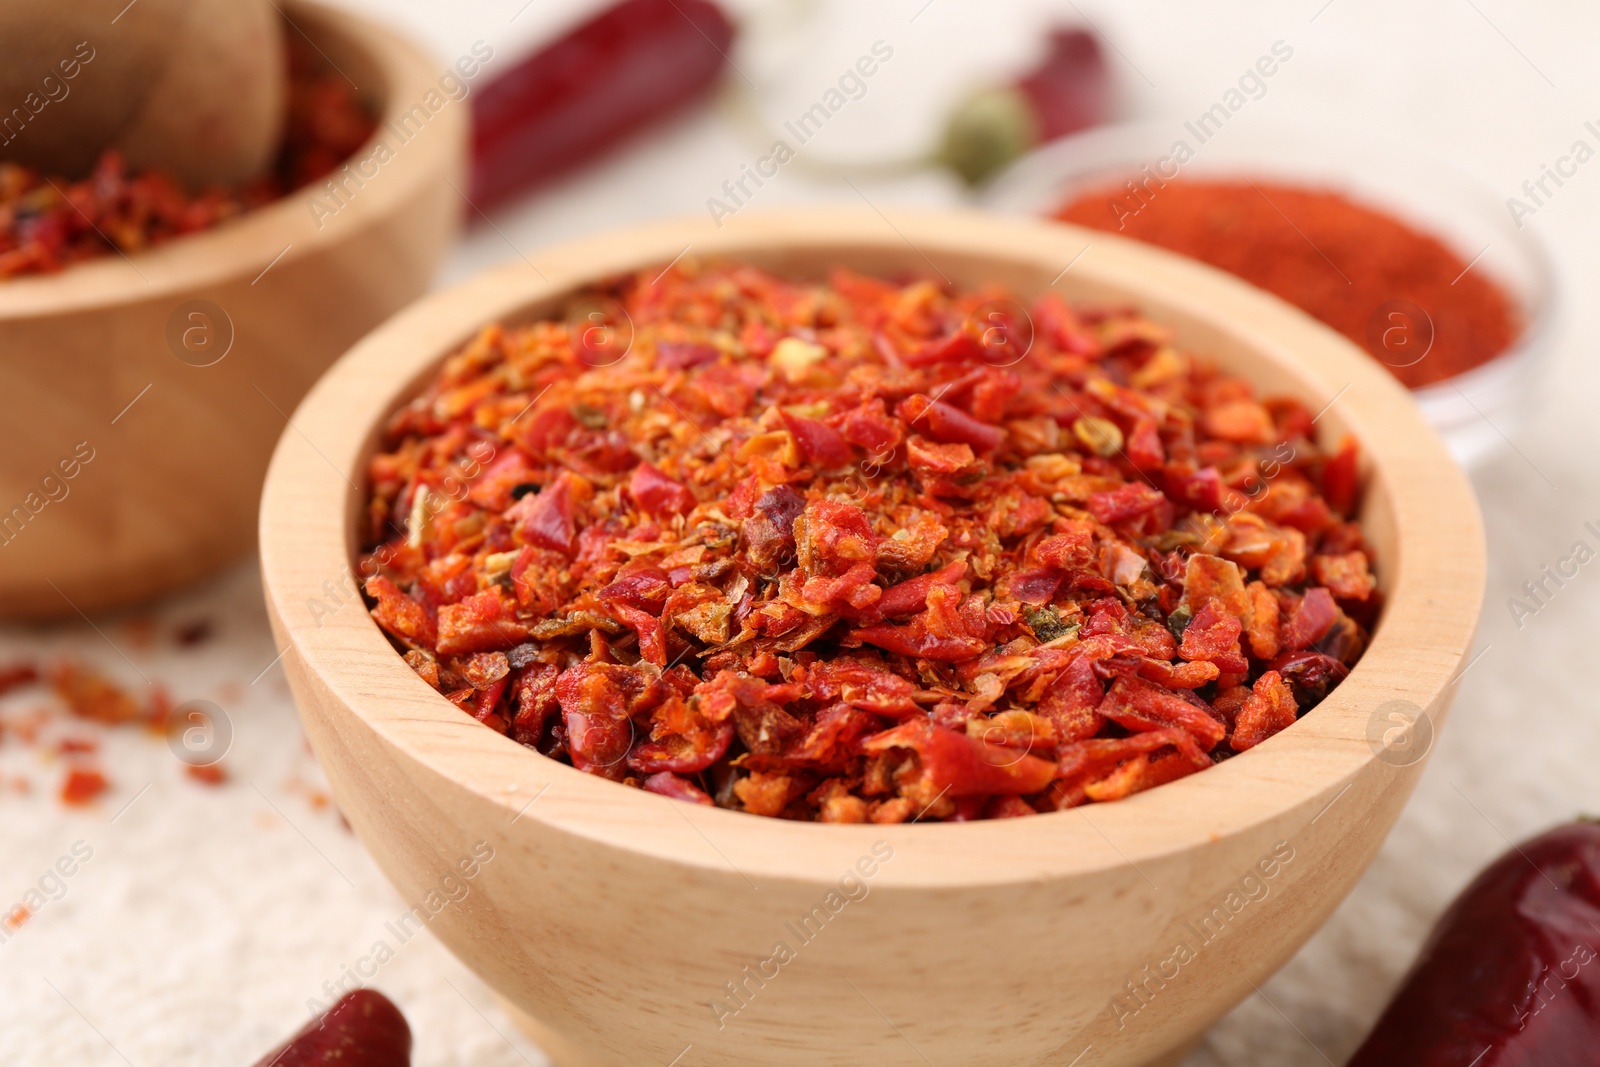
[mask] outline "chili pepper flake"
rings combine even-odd
[[[61,790],[61,800],[66,804],[74,806],[84,806],[109,789],[109,783],[105,776],[97,770],[88,768],[74,767],[69,769]]]
[[[1022,360],[993,365],[973,322],[1003,291],[954,292],[922,280],[884,281],[837,269],[825,282],[788,280],[743,264],[682,262],[575,296],[575,307],[615,309],[632,324],[632,346],[620,361],[595,367],[576,332],[593,322],[573,315],[513,328],[491,326],[453,355],[425,391],[393,416],[369,468],[367,593],[372,615],[420,677],[480,722],[553,759],[660,796],[788,819],[847,822],[1005,818],[1120,798],[1202,770],[1289,727],[1349,673],[1381,605],[1371,553],[1355,523],[1360,465],[1352,440],[1329,452],[1311,439],[1312,413],[1294,398],[1259,397],[1130,309],[1075,309],[1048,295],[1032,306],[1035,342]]]
[[[27,662],[19,662],[0,667],[0,697],[12,690],[33,684],[38,680],[39,672],[35,664]]]
[[[108,725],[120,725],[139,721],[145,717],[145,709],[123,688],[84,664],[73,660],[65,660],[53,665],[48,672],[48,679],[52,688],[75,716]]]
[[[165,738],[175,705],[165,685],[152,683],[143,701],[91,666],[75,659],[63,659],[41,666],[27,661],[0,668],[0,697],[12,689],[40,683],[49,685],[76,725],[73,729],[91,731],[60,734],[49,740],[45,727],[63,717],[62,709],[47,704],[0,717],[0,737],[11,736],[30,746],[48,742],[49,750],[67,761],[67,774],[58,793],[61,801],[70,806],[84,806],[109,789],[112,781],[93,759],[101,750],[105,730],[134,727],[149,735]],[[228,776],[220,764],[204,767],[187,766],[185,770],[195,780],[211,785],[222,785]],[[29,781],[19,778],[0,783],[18,794],[31,791]]]
[[[220,763],[207,765],[189,765],[184,768],[187,776],[196,781],[211,786],[218,786],[226,783],[228,779],[227,772]]]
[[[193,193],[159,170],[129,172],[119,151],[107,150],[87,177],[50,176],[20,164],[0,162],[0,281],[22,275],[51,272],[117,251],[135,253],[185,235],[207,230],[277,199],[328,174],[366,142],[377,125],[344,76],[328,65],[309,42],[291,37],[287,41],[289,65],[284,137],[275,163],[267,173],[236,188],[212,188]]]
[[[210,640],[214,634],[215,627],[212,621],[206,618],[199,618],[186,622],[174,631],[174,639],[179,646],[187,648],[196,647]]]

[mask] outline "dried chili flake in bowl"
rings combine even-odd
[[[1354,442],[1326,451],[1312,439],[1312,413],[1295,398],[1258,398],[1250,385],[1175,347],[1163,329],[1131,309],[1074,309],[1049,294],[1026,309],[998,288],[959,293],[922,279],[888,281],[838,269],[824,282],[790,280],[735,262],[655,269],[575,298],[567,318],[486,329],[449,358],[423,393],[393,416],[368,471],[366,589],[373,615],[415,671],[466,714],[529,747],[590,773],[680,799],[793,819],[845,822],[1008,817],[1124,797],[1204,769],[1285,729],[1326,695],[1359,659],[1379,609],[1370,551],[1353,520],[1358,499]]]
[[[88,804],[109,788],[109,782],[99,770],[89,767],[70,767],[61,789],[60,796],[63,803],[73,806],[84,806]]]
[[[288,38],[289,73],[283,142],[271,171],[239,187],[187,191],[161,170],[128,171],[120,153],[107,149],[91,173],[80,180],[45,174],[22,164],[0,162],[0,281],[17,276],[58,271],[73,264],[118,252],[135,253],[185,235],[204,231],[277,199],[330,173],[369,139],[377,124],[348,81],[321,58],[309,41]]]

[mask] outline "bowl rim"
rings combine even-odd
[[[73,265],[57,273],[27,275],[0,282],[0,320],[24,320],[91,308],[125,305],[261,276],[270,267],[308,257],[387,217],[430,174],[423,151],[398,152],[369,190],[364,187],[321,226],[308,202],[321,183],[306,186],[211,229],[169,241],[131,256],[109,254]],[[341,166],[368,159],[390,132],[391,124],[435,86],[442,69],[411,40],[380,22],[319,0],[285,0],[279,7],[292,32],[330,34],[354,51],[383,84],[376,91],[382,101],[382,113],[371,137]],[[449,123],[428,123],[416,136]]]
[[[1102,182],[1112,170],[1130,169],[1149,158],[1138,153],[1136,145],[1173,137],[1182,116],[1168,115],[1130,119],[1092,127],[1037,145],[988,181],[979,194],[979,206],[992,211],[1047,219],[1046,193],[1056,203],[1069,188]],[[1536,228],[1519,226],[1507,230],[1531,271],[1533,297],[1507,289],[1521,321],[1521,331],[1504,351],[1484,362],[1439,381],[1410,390],[1423,406],[1460,402],[1456,392],[1481,393],[1487,384],[1507,374],[1535,372],[1549,362],[1570,299],[1548,240]],[[1502,206],[1494,189],[1447,154],[1410,142],[1375,134],[1369,128],[1338,125],[1310,141],[1300,127],[1264,119],[1241,134],[1243,146],[1259,148],[1269,144],[1288,161],[1299,157],[1300,146],[1311,144],[1329,155],[1328,141],[1369,150],[1381,147],[1385,159],[1400,159],[1438,175],[1488,214]],[[1401,221],[1435,237],[1441,236],[1429,222],[1399,216]],[[1379,204],[1379,209],[1395,214],[1392,208]]]
[[[882,882],[907,886],[965,886],[1089,874],[1163,857],[1252,832],[1292,814],[1323,811],[1374,769],[1399,778],[1369,739],[1379,709],[1404,699],[1441,721],[1477,625],[1485,579],[1484,542],[1476,501],[1465,478],[1398,382],[1346,340],[1288,305],[1211,268],[1142,244],[1057,224],[967,212],[860,212],[823,209],[740,215],[719,228],[702,219],[664,221],[583,238],[535,254],[539,265],[512,263],[423,299],[363,339],[328,372],[301,404],[275,451],[261,505],[260,550],[267,607],[303,714],[310,702],[334,716],[333,731],[365,730],[445,783],[498,806],[510,822],[525,818],[608,847],[669,862],[758,877],[826,883],[839,877],[813,860],[835,850],[806,847],[831,834],[827,844],[934,843],[936,853],[961,849],[962,863],[898,863],[882,872]],[[1071,271],[1086,284],[1130,294],[1157,320],[1188,322],[1255,350],[1307,398],[1328,398],[1324,435],[1354,433],[1363,445],[1368,478],[1393,514],[1396,552],[1381,574],[1389,595],[1384,617],[1360,665],[1316,711],[1261,746],[1201,773],[1116,802],[1024,819],[894,826],[795,823],[675,802],[596,777],[532,752],[461,713],[410,670],[369,616],[353,579],[359,477],[383,421],[451,351],[491,321],[514,321],[584,284],[671,261],[689,251],[730,258],[790,247],[847,258],[866,249],[937,267],[937,258],[978,255],[1060,280]],[[704,856],[683,854],[681,819],[713,846]]]

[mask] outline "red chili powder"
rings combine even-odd
[[[1518,314],[1508,294],[1435,237],[1335,192],[1256,181],[1199,181],[1187,179],[1141,189],[1138,196],[1121,186],[1087,192],[1058,209],[1058,219],[1132,237],[1208,263],[1285,299],[1351,339],[1383,363],[1404,384],[1414,389],[1448,379],[1490,360],[1508,348],[1519,334]]]

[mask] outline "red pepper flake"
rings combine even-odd
[[[861,750],[869,755],[899,748],[912,749],[919,757],[918,791],[926,804],[931,805],[942,795],[958,797],[1031,794],[1041,792],[1056,776],[1056,764],[1050,761],[979,738],[940,727],[921,717],[861,741]]]
[[[188,765],[185,769],[186,775],[195,781],[212,786],[219,786],[226,783],[229,775],[219,762],[208,765]]]
[[[1327,634],[1341,614],[1328,590],[1320,587],[1308,590],[1294,607],[1282,626],[1282,647],[1292,652],[1308,648]]]
[[[328,66],[309,42],[289,36],[289,92],[283,143],[270,172],[235,188],[211,188],[192,195],[161,170],[129,172],[119,151],[107,149],[91,173],[80,180],[46,175],[20,164],[0,163],[0,281],[19,275],[57,271],[78,262],[120,252],[131,254],[184,235],[210,229],[327,175],[369,139],[376,125],[343,75]]]
[[[61,800],[68,805],[85,806],[109,788],[109,782],[99,771],[86,768],[74,767],[69,769],[60,793]]]
[[[1270,670],[1257,679],[1237,714],[1237,724],[1231,742],[1233,748],[1242,752],[1295,722],[1298,712],[1292,690],[1278,672]]]
[[[629,483],[629,491],[636,505],[644,512],[654,515],[666,515],[687,513],[695,502],[692,493],[680,483],[670,478],[648,462],[641,462],[635,467]]]
[[[662,771],[651,775],[643,781],[642,788],[646,791],[673,798],[707,806],[714,806],[710,796],[697,786],[688,780],[668,771]]]
[[[13,690],[32,684],[38,680],[40,676],[37,665],[26,662],[21,662],[0,668],[0,697]]]
[[[175,707],[169,691],[163,683],[153,683],[144,711],[143,725],[147,733],[164,737],[167,733]]]
[[[165,737],[174,704],[164,685],[152,684],[143,703],[125,689],[95,669],[75,660],[63,659],[42,670],[29,663],[0,669],[0,695],[12,688],[43,681],[48,684],[76,721],[94,732],[65,734],[49,742],[55,753],[69,760],[68,775],[59,791],[62,802],[72,805],[85,805],[110,786],[104,774],[84,759],[100,751],[102,743],[101,728],[137,727],[149,734]],[[44,727],[62,717],[60,708],[46,704],[0,716],[0,736],[10,734],[26,745],[36,745],[49,736]],[[32,785],[24,778],[0,780],[0,784],[16,793],[30,793]],[[204,769],[200,777],[220,775],[220,769]]]
[[[6,913],[0,923],[8,930],[14,931],[20,929],[32,917],[33,912],[28,906],[19,903]]]
[[[1219,600],[1210,599],[1185,628],[1178,653],[1184,660],[1203,660],[1211,662],[1223,670],[1241,672],[1248,669],[1248,665],[1240,653],[1238,640],[1243,628],[1241,619],[1224,608]]]
[[[1087,500],[1088,509],[1099,522],[1109,525],[1142,515],[1152,510],[1164,501],[1165,497],[1155,488],[1139,482],[1131,482],[1113,490],[1091,494]]]
[[[1349,515],[1352,511],[1359,492],[1358,449],[1353,437],[1346,437],[1337,452],[1324,464],[1321,476],[1321,489],[1329,508],[1338,514]]]
[[[200,618],[190,621],[180,626],[174,633],[174,639],[180,647],[191,648],[198,646],[210,640],[214,633],[214,625],[210,619]]]
[[[618,307],[635,326],[629,354],[595,374],[568,317],[481,333],[391,422],[369,469],[367,592],[373,616],[419,675],[467,714],[524,745],[601,777],[687,802],[800,820],[878,823],[1013,817],[1127,796],[1199,771],[1288,727],[1347,674],[1380,607],[1368,550],[1351,518],[1360,498],[1352,443],[1330,455],[1310,439],[1313,413],[1293,398],[1257,398],[1251,386],[1172,346],[1163,331],[1131,310],[1075,310],[1048,296],[1031,309],[1036,338],[1024,359],[995,367],[969,325],[998,291],[951,292],[917,279],[895,284],[836,270],[826,282],[793,282],[738,263],[683,262],[578,297],[585,307]]]
[[[81,718],[107,725],[120,725],[140,721],[144,716],[144,710],[128,692],[90,667],[72,660],[65,660],[53,666],[47,674],[52,687],[73,714]]]

